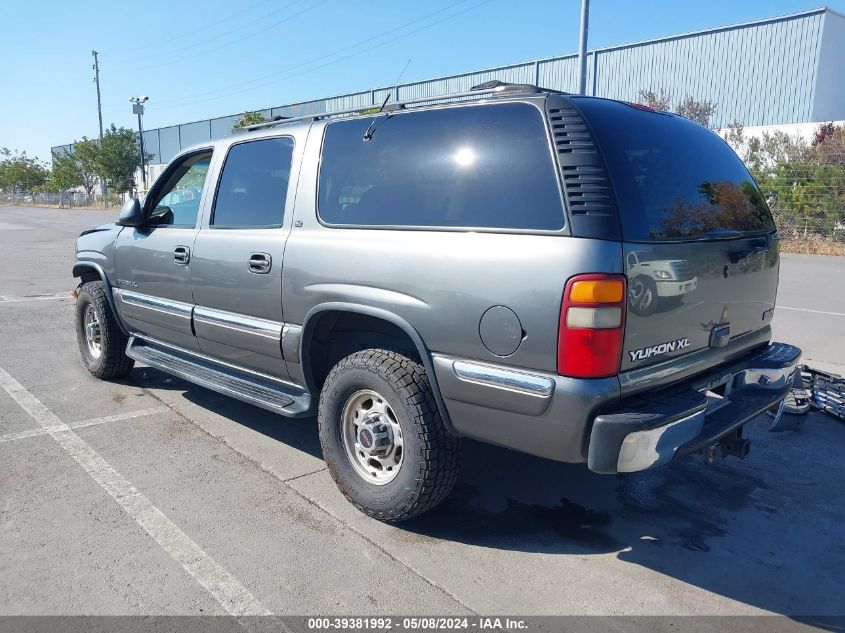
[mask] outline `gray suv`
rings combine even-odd
[[[780,403],[791,386],[801,350],[770,341],[779,267],[778,236],[765,201],[743,163],[719,137],[685,118],[621,102],[496,82],[450,97],[390,104],[378,112],[345,111],[263,123],[232,137],[195,146],[176,156],[143,199],[127,202],[117,222],[84,232],[78,240],[73,276],[78,277],[77,330],[82,359],[93,375],[107,380],[126,375],[136,361],[285,416],[317,416],[323,455],[337,486],[356,507],[381,521],[402,521],[432,508],[448,494],[459,470],[461,437],[473,438],[554,460],[584,463],[597,474],[645,470],[691,452],[745,456],[750,448],[741,428],[756,415]]]

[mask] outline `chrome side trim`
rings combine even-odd
[[[304,387],[291,381],[286,380],[247,368],[220,360],[220,359],[209,356],[169,343],[164,342],[159,339],[145,335],[146,334],[133,333],[131,336],[144,342],[172,350],[225,367],[244,373],[250,374],[263,379],[292,387],[303,392],[307,391]],[[132,344],[131,339],[127,348]]]
[[[303,328],[297,325],[285,324],[282,329],[282,353],[285,360],[291,362],[299,364],[301,362],[300,355],[300,344]]]
[[[190,319],[193,309],[193,305],[134,292],[116,288],[114,292],[120,299],[122,303],[155,311],[183,318]]]
[[[453,361],[452,367],[455,374],[460,380],[471,382],[502,389],[517,391],[536,396],[547,398],[552,394],[554,387],[554,381],[550,378],[525,373],[487,365],[464,361]]]
[[[198,322],[234,330],[279,341],[282,333],[282,323],[209,308],[197,306],[194,310],[194,320]]]

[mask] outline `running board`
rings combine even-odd
[[[198,385],[282,415],[296,417],[312,414],[312,398],[309,394],[293,385],[219,363],[206,357],[137,337],[133,336],[128,341],[126,353],[130,358]]]

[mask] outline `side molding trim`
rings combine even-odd
[[[282,323],[261,319],[231,312],[196,306],[194,310],[194,320],[215,326],[233,329],[248,334],[267,338],[279,342],[282,330]]]
[[[452,365],[454,372],[459,379],[463,381],[478,383],[493,387],[518,391],[532,395],[546,397],[552,394],[554,387],[554,381],[545,377],[467,361],[454,361]]]
[[[191,319],[193,306],[189,304],[168,300],[153,296],[120,289],[118,293],[120,299],[124,303],[182,318]]]

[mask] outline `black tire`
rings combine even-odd
[[[396,522],[406,520],[425,512],[437,505],[451,492],[458,475],[461,449],[460,440],[447,429],[440,415],[425,369],[417,362],[399,353],[382,349],[367,349],[347,356],[332,369],[322,388],[318,412],[319,435],[324,457],[332,477],[341,491],[352,504],[367,515],[385,522]],[[384,398],[395,414],[400,427],[403,440],[403,460],[394,479],[388,483],[376,486],[357,472],[344,445],[343,412],[352,395],[364,389],[375,391]]]
[[[106,294],[106,290],[102,281],[83,283],[78,292],[76,307],[76,329],[78,345],[83,362],[91,374],[100,379],[107,380],[123,377],[134,367],[134,360],[125,355],[128,338],[121,330],[113,313]],[[92,306],[99,323],[100,341],[100,356],[93,354],[88,344],[85,329],[85,316],[88,306]]]
[[[629,282],[629,305],[631,310],[636,314],[642,316],[648,316],[654,313],[658,307],[658,302],[657,287],[655,281],[646,275],[639,275]]]

